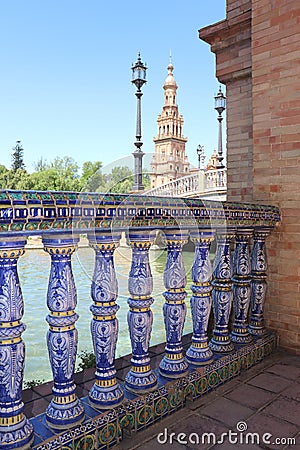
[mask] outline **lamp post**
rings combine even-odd
[[[197,149],[196,149],[198,157],[198,169],[200,170],[204,164],[204,158],[205,160],[204,151],[204,146],[198,145]]]
[[[136,146],[136,150],[133,152],[134,160],[134,183],[132,189],[134,191],[143,191],[144,187],[142,183],[142,159],[144,154],[141,148],[143,144],[141,140],[141,98],[143,94],[141,90],[142,86],[146,83],[146,72],[147,68],[145,64],[141,61],[140,53],[138,53],[138,57],[136,63],[131,67],[132,71],[132,83],[136,86],[137,90],[135,94],[137,98],[137,108],[136,131],[136,140],[134,144]]]
[[[218,139],[218,160],[216,168],[218,169],[222,169],[225,167],[222,162],[223,158],[222,139],[222,121],[223,119],[222,114],[223,112],[226,108],[226,97],[224,96],[220,86],[218,94],[214,97],[215,101],[215,108],[214,108],[218,113],[219,128]]]

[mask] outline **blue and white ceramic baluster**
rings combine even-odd
[[[267,332],[267,331],[264,325],[264,318],[263,309],[265,301],[267,289],[267,285],[266,280],[267,276],[266,272],[268,267],[267,260],[266,247],[265,243],[270,231],[269,229],[255,229],[254,234],[253,247],[251,255],[251,286],[250,315],[249,332],[255,336],[261,336]]]
[[[24,405],[21,398],[23,377],[25,356],[25,346],[21,336],[26,327],[22,322],[24,307],[20,283],[17,270],[17,263],[18,259],[24,252],[24,247],[26,243],[26,237],[21,237],[15,238],[2,236],[0,243],[0,450],[25,449],[29,448],[33,439],[33,429],[31,424],[23,413]]]
[[[234,235],[235,234],[228,230],[223,232],[221,231],[217,233],[217,249],[213,267],[213,271],[214,279],[212,283],[213,287],[212,296],[213,300],[214,324],[213,336],[209,344],[210,348],[215,352],[224,353],[230,352],[234,350],[234,346],[230,339],[228,329],[233,297],[232,288],[232,279],[233,271],[230,247],[230,242]]]
[[[241,229],[237,231],[236,238],[236,244],[234,258],[234,275],[232,279],[233,283],[233,300],[234,318],[233,329],[230,335],[232,342],[239,344],[245,344],[251,342],[252,338],[248,331],[248,313],[250,302],[250,260],[249,243],[251,236],[252,238],[253,231],[248,229]]]
[[[208,340],[207,331],[212,301],[211,295],[212,287],[211,283],[212,277],[212,267],[210,259],[210,245],[214,238],[213,230],[200,230],[197,233],[191,232],[191,239],[195,244],[195,255],[192,270],[192,277],[193,283],[191,287],[193,294],[191,298],[191,307],[193,322],[193,332],[192,343],[187,351],[186,356],[187,361],[194,365],[202,365],[210,363],[213,359],[213,353],[208,344]]]
[[[50,311],[46,319],[49,325],[49,330],[47,334],[47,341],[50,361],[53,374],[54,384],[52,391],[54,396],[46,411],[46,420],[48,425],[55,429],[63,429],[77,425],[84,419],[84,408],[75,393],[74,372],[77,348],[78,334],[75,326],[78,316],[75,311],[77,300],[77,294],[71,264],[71,256],[77,247],[78,239],[71,235],[52,236],[48,235],[43,237],[44,250],[51,255],[51,266],[47,296],[47,304]]]
[[[150,366],[149,347],[153,318],[153,314],[150,307],[154,300],[151,295],[153,288],[153,283],[149,260],[149,250],[151,245],[149,232],[131,232],[127,235],[128,241],[132,249],[132,258],[131,269],[129,275],[128,287],[130,295],[128,302],[130,308],[127,316],[130,336],[132,349],[131,368],[126,377],[125,383],[126,389],[135,393],[143,393],[152,391],[157,388],[157,378]]]
[[[124,394],[116,379],[116,371],[114,366],[116,345],[118,334],[118,322],[116,315],[119,307],[116,303],[118,292],[118,285],[114,265],[113,257],[115,248],[119,245],[121,235],[112,235],[106,232],[97,233],[88,236],[90,245],[95,251],[96,257],[93,277],[91,289],[91,295],[94,302],[90,309],[93,314],[93,318],[91,322],[91,331],[96,359],[96,380],[89,393],[89,399],[92,405],[101,409],[107,409],[119,405],[124,398]]]
[[[165,232],[168,251],[166,266],[164,273],[164,283],[167,290],[164,292],[165,302],[163,309],[166,332],[166,341],[165,354],[159,366],[159,370],[161,375],[167,378],[177,378],[185,376],[188,371],[188,364],[183,354],[182,340],[182,336],[186,313],[186,306],[184,301],[187,294],[185,290],[186,280],[186,274],[183,262],[182,253],[182,248],[188,239],[188,233],[179,231]]]

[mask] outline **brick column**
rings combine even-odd
[[[251,68],[251,0],[227,1],[227,18],[222,21],[199,30],[199,37],[211,45],[211,51],[216,54],[216,75],[219,81],[226,85],[227,108],[226,112],[227,128],[227,145],[229,150],[227,154],[227,175],[228,201],[253,201],[253,152],[252,129],[252,91]]]

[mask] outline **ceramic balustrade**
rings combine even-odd
[[[76,251],[80,233],[87,234],[90,246],[95,250],[95,263],[91,289],[92,307],[91,332],[96,360],[95,382],[88,395],[90,405],[100,410],[112,408],[121,404],[128,395],[142,395],[158,389],[158,379],[163,383],[169,380],[184,377],[196,366],[208,365],[222,354],[230,353],[236,346],[245,345],[266,333],[263,314],[266,291],[267,262],[265,241],[267,237],[280,219],[278,208],[270,206],[245,205],[186,199],[177,200],[136,196],[103,196],[96,194],[56,193],[17,193],[8,191],[0,195],[0,450],[25,449],[30,448],[33,436],[32,426],[25,416],[21,393],[25,355],[24,344],[21,337],[26,325],[22,324],[23,300],[17,269],[18,259],[24,252],[27,237],[34,234],[42,235],[44,248],[51,258],[47,303],[49,309],[47,342],[54,383],[52,400],[45,413],[45,421],[51,429],[60,430],[72,427],[84,420],[84,405],[75,394],[74,372],[77,346],[76,288],[72,272],[72,254]],[[149,351],[153,315],[151,310],[153,283],[149,258],[151,246],[150,232],[160,229],[166,236],[167,261],[164,273],[165,301],[162,312],[164,316],[166,335],[165,353],[157,370],[151,366]],[[131,266],[128,283],[128,326],[132,349],[131,367],[122,386],[117,382],[115,366],[115,353],[118,334],[118,286],[114,263],[114,252],[124,231],[131,249]],[[185,355],[182,339],[186,310],[186,274],[182,256],[183,246],[190,239],[195,245],[190,303],[193,322],[193,335]],[[212,268],[210,244],[216,237],[217,249]],[[214,320],[211,340],[209,323]],[[230,321],[232,305],[234,317],[232,325]]]
[[[213,288],[212,283],[212,266],[210,258],[210,245],[214,238],[214,231],[209,229],[204,229],[197,232],[191,232],[191,239],[195,245],[195,255],[192,270],[192,278],[193,282],[191,289],[193,294],[191,298],[191,310],[193,322],[193,331],[192,342],[186,353],[186,357],[188,362],[194,365],[204,365],[213,361],[213,353],[208,344],[208,337],[207,333],[212,301],[211,292]]]
[[[24,406],[21,395],[25,358],[25,347],[22,337],[25,327],[22,321],[24,306],[21,287],[17,269],[18,258],[24,254],[24,247],[27,239],[23,236],[17,237],[4,236],[0,241],[0,449],[5,449],[9,450],[19,448],[29,448],[33,438],[33,427],[24,414]]]
[[[267,288],[267,284],[266,280],[267,276],[266,272],[268,267],[266,249],[266,239],[270,233],[271,229],[256,229],[254,233],[253,243],[253,247],[251,255],[251,298],[249,331],[251,335],[257,336],[261,336],[266,333],[266,329],[264,325],[264,314],[263,309],[266,297]]]
[[[153,288],[153,283],[149,259],[149,250],[151,245],[149,232],[143,232],[140,231],[128,233],[127,237],[132,250],[132,261],[129,275],[128,288],[130,295],[128,299],[129,310],[127,318],[132,349],[131,368],[126,377],[125,383],[126,389],[135,393],[141,393],[153,391],[157,388],[157,377],[150,365],[149,347],[153,320],[153,314],[150,307],[154,300],[151,295]]]
[[[74,374],[78,337],[78,333],[75,326],[78,316],[75,310],[77,302],[77,296],[71,263],[71,256],[76,249],[79,239],[71,235],[56,236],[46,235],[43,238],[44,249],[51,257],[51,265],[47,297],[47,305],[50,311],[46,319],[49,325],[49,330],[47,334],[47,342],[54,383],[52,391],[53,397],[46,411],[46,422],[55,429],[64,429],[80,423],[84,418],[84,409],[75,392]]]
[[[163,294],[165,298],[165,303],[163,307],[164,320],[166,332],[166,341],[165,354],[159,366],[159,370],[161,375],[167,378],[178,378],[186,375],[188,370],[188,364],[184,357],[182,343],[181,341],[186,314],[186,306],[184,301],[187,294],[185,290],[186,280],[186,275],[182,255],[182,247],[188,240],[188,233],[185,231],[174,230],[165,232],[168,255],[164,274],[164,283],[167,290]]]
[[[238,230],[236,234],[236,243],[234,257],[234,274],[232,279],[233,283],[233,300],[234,318],[233,329],[230,336],[232,342],[239,344],[245,344],[251,342],[252,338],[248,331],[248,314],[250,302],[250,273],[251,269],[250,260],[250,253],[249,246],[253,231],[245,229],[247,230]]]
[[[211,349],[215,352],[222,353],[230,352],[234,350],[234,346],[229,336],[229,322],[233,298],[232,287],[232,278],[233,274],[232,259],[230,245],[234,235],[234,231],[230,230],[222,230],[217,233],[217,248],[213,270],[214,279],[212,283],[213,287],[212,296],[213,300],[214,324],[213,336],[209,344]]]
[[[121,236],[120,234],[102,233],[94,233],[88,236],[90,246],[95,250],[95,264],[91,289],[91,294],[94,304],[90,307],[93,317],[91,324],[91,331],[96,362],[95,382],[89,393],[89,397],[91,404],[100,409],[106,409],[120,404],[124,398],[124,394],[116,378],[116,371],[114,366],[116,346],[118,334],[118,322],[116,315],[119,307],[116,303],[118,292],[118,284],[114,264],[113,255],[116,248],[118,247]]]

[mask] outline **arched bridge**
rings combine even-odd
[[[227,186],[227,171],[225,167],[224,169],[200,170],[191,174],[171,181],[158,187],[146,191],[143,195],[152,196],[164,196],[190,198],[200,197],[202,198],[214,200],[226,200]]]

